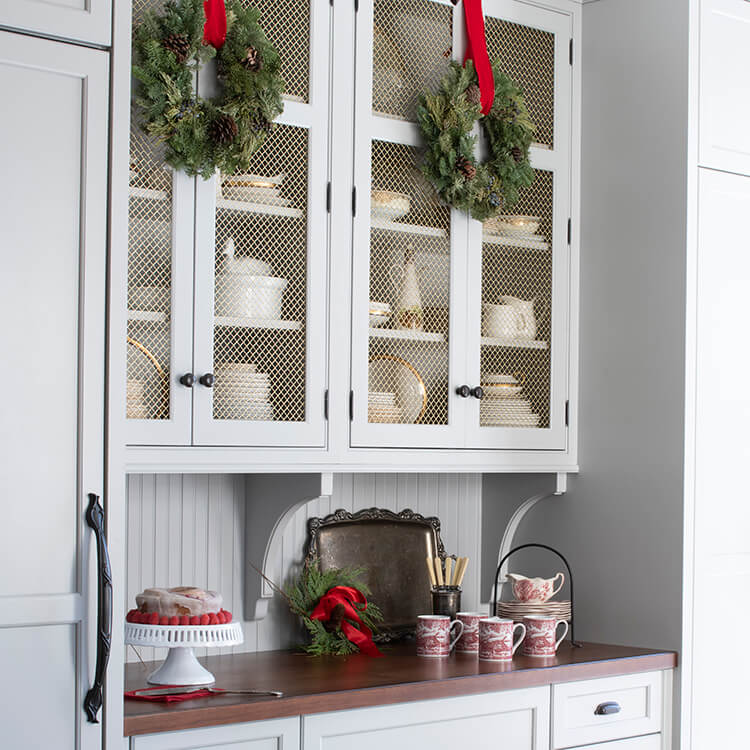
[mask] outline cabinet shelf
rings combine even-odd
[[[509,236],[492,234],[485,232],[483,234],[483,243],[507,247],[531,250],[539,250],[546,251],[550,250],[550,246],[548,242],[542,240],[538,241],[527,239],[516,238]]]
[[[371,223],[372,229],[402,233],[408,234],[447,239],[448,235],[446,230],[435,227],[416,225],[390,221],[384,219],[372,218]]]
[[[157,201],[166,202],[168,199],[168,194],[166,190],[153,189],[129,186],[129,196],[132,198],[137,198]]]
[[[215,326],[241,328],[268,329],[294,331],[298,331],[302,329],[303,324],[298,321],[276,320],[271,319],[240,317],[224,316],[215,316],[214,320]]]
[[[508,337],[490,337],[482,336],[480,342],[482,346],[489,346],[509,348],[529,349],[544,350],[548,349],[548,342],[540,340],[530,340],[516,339]]]
[[[304,214],[303,210],[291,207],[271,205],[262,203],[248,202],[219,198],[216,203],[217,209],[245,213],[257,214],[299,219],[303,218]]]
[[[167,312],[135,310],[128,310],[127,317],[128,321],[160,323],[167,323]]]
[[[376,338],[394,340],[416,341],[420,342],[445,343],[446,339],[444,334],[435,332],[431,332],[370,327],[369,332],[370,338]]]

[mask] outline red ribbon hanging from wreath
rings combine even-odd
[[[474,61],[481,96],[480,100],[482,113],[486,115],[490,112],[494,100],[495,90],[493,73],[487,50],[485,34],[484,19],[481,0],[464,0],[464,8],[467,36],[467,48],[464,60],[464,65],[469,58]]]
[[[361,610],[367,609],[367,601],[362,592],[355,588],[344,586],[337,586],[330,589],[320,600],[310,616],[314,620],[325,622],[330,621],[334,608],[340,605],[344,608],[341,623],[341,631],[348,640],[356,645],[362,653],[374,657],[383,656],[372,640],[372,632],[362,621],[354,605],[355,603],[364,605]],[[356,623],[357,627],[349,621]]]
[[[204,26],[204,31],[203,44],[212,46],[218,50],[222,47],[226,39],[227,27],[227,20],[224,0],[204,0],[203,6],[206,19]]]

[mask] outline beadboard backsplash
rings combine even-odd
[[[225,608],[233,612],[237,621],[254,608],[244,601],[247,576],[256,576],[248,563],[260,565],[273,524],[293,504],[316,495],[309,489],[316,484],[310,477],[263,477],[224,474],[176,475],[129,475],[128,480],[128,530],[127,609],[133,608],[136,594],[150,586],[168,587],[189,584],[222,592]],[[335,474],[331,497],[323,496],[310,505],[310,512],[324,515],[339,508],[354,511],[374,506],[398,511],[409,508],[426,516],[440,517],[443,537],[447,552],[471,556],[472,563],[463,584],[463,608],[478,607],[481,536],[481,475],[393,474]],[[264,620],[243,620],[245,642],[239,647],[215,650],[210,653],[267,650],[293,646],[298,631],[283,602],[273,601]],[[307,532],[302,524],[285,535],[284,557],[301,555]],[[156,649],[143,648],[138,651],[145,661],[165,656]],[[134,648],[127,648],[127,661],[138,661]],[[199,657],[205,650],[197,649]]]

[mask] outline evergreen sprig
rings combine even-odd
[[[283,111],[282,96],[284,83],[279,74],[280,58],[258,24],[259,12],[253,8],[246,8],[237,0],[227,0],[227,34],[225,43],[218,52],[212,46],[203,44],[203,0],[167,0],[161,13],[147,12],[133,31],[133,73],[138,85],[135,101],[140,109],[143,129],[166,144],[166,161],[172,166],[194,176],[210,177],[218,167],[225,174],[248,169],[253,155],[264,142],[276,118]],[[214,99],[204,99],[196,95],[193,88],[195,72],[206,74],[210,69],[204,66],[211,58],[216,58],[216,71],[220,92]],[[227,115],[237,124],[237,134],[225,142],[212,137],[212,127]],[[164,42],[175,36],[185,39],[189,50],[183,62]],[[257,69],[250,69],[243,64],[250,48],[254,49],[260,62]]]
[[[464,67],[453,61],[435,93],[422,94],[418,109],[418,120],[426,145],[422,170],[443,201],[483,221],[498,214],[501,207],[508,209],[517,202],[520,188],[532,184],[534,174],[529,162],[529,149],[535,129],[529,117],[521,91],[501,69],[498,62],[494,63],[495,97],[491,111],[484,117],[476,97],[470,96],[470,88],[478,86],[478,79],[472,61],[467,61]],[[479,162],[475,155],[477,137],[471,133],[477,120],[480,124],[488,142],[490,156],[485,162]]]
[[[332,588],[339,586],[347,586],[355,588],[362,592],[366,597],[370,597],[370,589],[363,580],[366,570],[360,567],[350,567],[321,571],[319,562],[317,559],[304,566],[298,579],[282,591],[292,611],[300,617],[311,638],[311,643],[305,646],[303,650],[312,655],[344,655],[358,652],[358,647],[346,638],[339,627],[329,631],[324,623],[318,620],[313,620],[310,616],[321,598]],[[353,605],[365,626],[374,631],[383,618],[381,611],[374,603],[368,601],[366,608],[358,604]]]

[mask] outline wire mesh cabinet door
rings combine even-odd
[[[131,112],[128,253],[128,318],[126,339],[123,343],[127,350],[126,412],[128,445],[189,445],[191,436],[192,389],[185,378],[192,372],[192,292],[194,180],[180,172],[174,172],[165,164],[163,149],[156,139],[143,131],[138,110],[134,106]],[[133,0],[133,23],[138,24],[146,11],[161,7],[159,0]]]
[[[467,446],[474,448],[565,450],[567,441],[566,412],[568,385],[570,250],[567,237],[570,212],[571,116],[571,82],[570,41],[572,37],[572,19],[569,15],[507,0],[489,0],[484,3],[488,49],[491,61],[501,60],[504,72],[522,89],[536,132],[530,156],[535,178],[529,187],[522,189],[518,202],[487,222],[471,221],[469,230],[468,313],[469,370],[471,383],[480,383],[485,395],[481,400],[468,399]]]
[[[354,181],[358,196],[354,224],[352,340],[352,372],[353,414],[350,443],[357,447],[461,447],[464,439],[464,400],[455,395],[455,388],[464,383],[465,278],[466,218],[442,204],[419,170],[420,137],[416,120],[417,97],[425,90],[436,86],[458,47],[461,8],[440,0],[368,0],[359,4],[357,23]]]
[[[294,446],[321,447],[325,444],[327,249],[327,213],[326,204],[328,116],[329,3],[323,0],[252,0],[266,34],[279,52],[286,86],[284,112],[245,173],[224,174],[196,182],[194,363],[197,380],[194,390],[194,445]],[[210,95],[199,75],[199,90]]]

